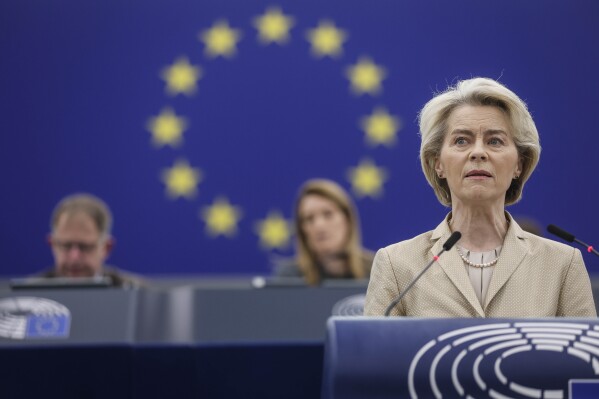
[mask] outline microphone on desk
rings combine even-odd
[[[437,261],[442,253],[451,249],[462,236],[459,231],[454,231],[451,235],[446,241],[443,245],[442,250],[436,255],[433,258],[421,272],[417,275],[397,298],[391,302],[385,311],[385,317],[388,317],[391,311],[401,300],[410,289],[432,265],[436,261]]]
[[[568,242],[576,242],[580,244],[586,248],[587,252],[592,253],[599,256],[599,252],[593,248],[593,246],[587,244],[575,238],[575,236],[569,233],[554,225],[551,224],[547,226],[547,231],[559,237]]]

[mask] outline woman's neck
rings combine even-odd
[[[452,231],[460,231],[462,234],[459,245],[471,251],[478,252],[482,252],[489,251],[503,244],[504,238],[508,230],[509,224],[504,211],[503,206],[494,208],[484,207],[458,206],[453,206],[451,218],[449,224]]]

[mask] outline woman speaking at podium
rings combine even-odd
[[[365,315],[384,315],[387,307],[403,292],[429,261],[439,254],[452,232],[459,231],[463,236],[451,249],[439,256],[434,265],[413,285],[390,311],[390,315],[433,317],[595,317],[596,313],[589,277],[578,249],[525,232],[505,210],[505,206],[513,204],[520,200],[524,185],[537,165],[541,151],[537,129],[525,104],[517,95],[498,82],[484,77],[462,81],[431,99],[420,112],[419,118],[421,141],[420,155],[422,168],[439,201],[452,210],[434,230],[378,250],[375,257],[365,303]]]

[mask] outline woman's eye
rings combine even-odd
[[[492,138],[489,140],[489,144],[494,145],[502,145],[503,143],[503,141],[501,139],[497,138]]]
[[[459,145],[463,145],[467,143],[467,142],[466,138],[462,137],[458,137],[454,140],[454,144]]]

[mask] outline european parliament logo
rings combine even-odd
[[[55,338],[68,338],[70,333],[71,315],[69,309],[57,302],[49,299],[37,297],[13,297],[0,300],[0,337],[19,340],[30,339]]]
[[[263,117],[274,119],[290,110],[277,107],[278,100],[271,101],[267,112],[251,100],[252,94],[244,92],[246,87],[231,87],[228,77],[262,83],[264,90],[279,90],[278,95],[287,99],[296,95],[282,87],[275,87],[268,75],[270,69],[258,67],[266,49],[279,50],[276,55],[280,74],[287,73],[290,81],[298,78],[307,79],[308,74],[296,74],[296,61],[310,60],[313,73],[335,73],[325,78],[331,81],[344,80],[344,88],[338,96],[353,102],[352,112],[336,112],[334,103],[326,115],[332,122],[349,120],[355,131],[348,131],[345,142],[339,143],[338,151],[343,151],[349,143],[357,143],[362,152],[351,164],[340,164],[333,152],[328,170],[337,182],[348,184],[357,199],[381,199],[386,185],[392,177],[388,169],[375,159],[376,150],[389,149],[396,145],[402,125],[401,117],[380,99],[387,81],[393,76],[389,68],[377,62],[377,57],[365,51],[350,60],[345,49],[352,44],[353,33],[330,18],[302,22],[275,4],[254,15],[248,15],[244,24],[235,24],[226,18],[217,18],[209,26],[199,26],[193,41],[196,45],[186,53],[173,54],[172,59],[165,59],[163,67],[156,75],[163,85],[162,106],[151,112],[146,122],[152,147],[161,155],[170,158],[170,164],[155,172],[159,183],[164,185],[165,198],[175,201],[199,201],[196,214],[208,238],[254,237],[259,247],[268,250],[283,250],[288,248],[292,234],[292,227],[283,209],[290,209],[290,201],[279,198],[260,198],[261,204],[250,212],[243,196],[232,197],[229,193],[232,184],[248,184],[242,177],[238,183],[221,180],[221,173],[228,168],[228,160],[215,160],[211,154],[218,151],[224,159],[230,151],[255,151],[257,147],[237,149],[235,139],[223,131],[226,120],[208,120],[210,115],[227,107],[226,98],[241,96],[250,98],[247,105],[262,113]],[[265,167],[301,169],[303,165],[289,165],[285,155],[279,155],[294,148],[278,148],[269,149],[273,154],[272,160],[260,160]],[[297,136],[304,134],[301,130],[295,131],[293,120],[281,121],[280,133]],[[252,231],[242,231],[238,225],[243,218],[251,222]],[[230,118],[237,118],[239,109],[230,109]],[[244,173],[254,165],[240,166]],[[247,195],[260,196],[258,188]],[[269,142],[255,144],[268,149]],[[327,131],[322,131],[319,137],[326,137]],[[223,74],[223,70],[230,71],[228,76]],[[306,179],[319,176],[306,175]]]
[[[449,331],[428,342],[419,349],[411,362],[408,373],[408,388],[412,398],[422,397],[441,398],[452,392],[460,397],[519,398],[585,398],[596,397],[599,392],[599,326],[573,322],[524,322],[486,324]],[[429,379],[416,379],[417,375],[422,376],[428,375]]]

